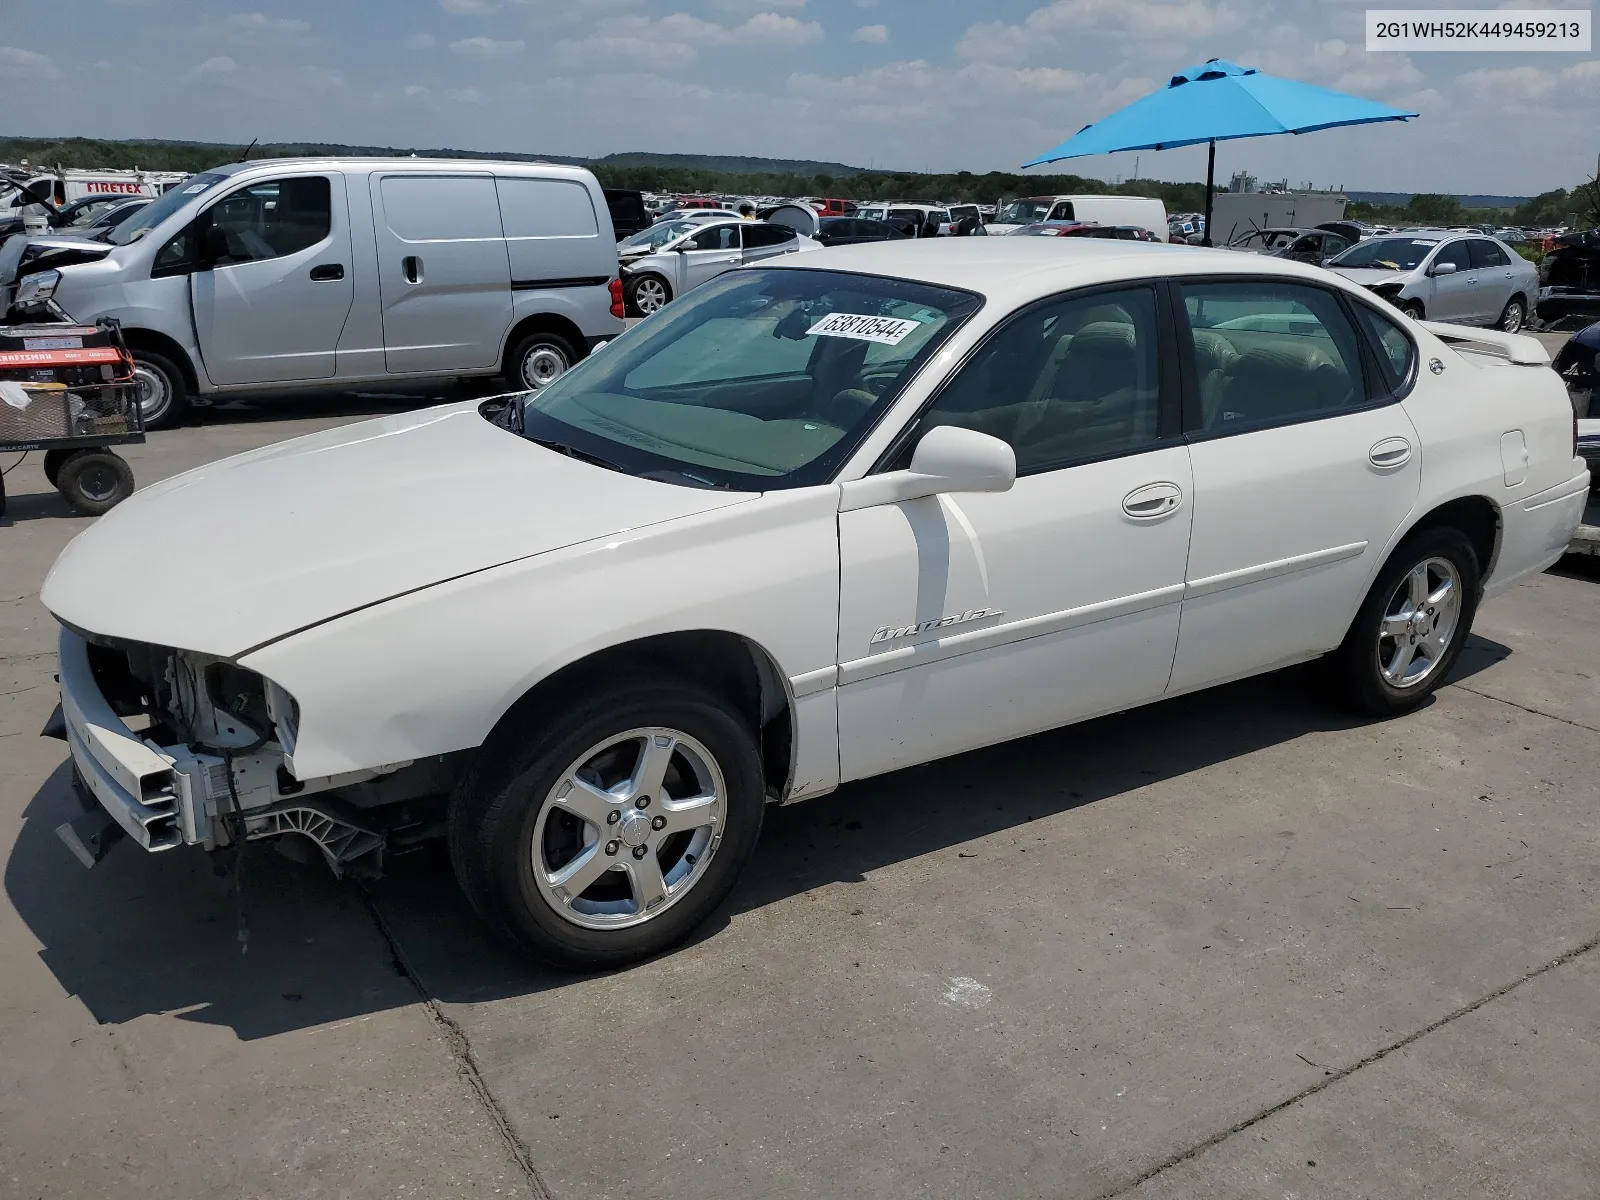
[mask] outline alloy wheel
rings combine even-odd
[[[1462,586],[1457,569],[1447,558],[1431,557],[1417,564],[1400,581],[1385,608],[1376,647],[1377,661],[1384,680],[1395,689],[1412,689],[1431,677],[1448,652],[1459,623],[1462,605]]]
[[[612,930],[634,927],[655,917],[683,898],[703,879],[720,842],[726,818],[727,789],[722,770],[706,746],[681,731],[650,726],[621,732],[588,749],[571,765],[544,799],[534,828],[531,847],[533,883],[542,898],[564,919],[587,929]]]
[[[1517,300],[1512,300],[1507,305],[1500,322],[1499,328],[1504,332],[1515,333],[1521,329],[1524,318],[1524,311],[1522,303]]]
[[[649,316],[666,305],[667,299],[665,286],[657,280],[646,277],[637,283],[634,290],[634,298],[636,306],[642,315]]]

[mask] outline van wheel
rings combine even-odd
[[[1457,659],[1472,626],[1481,592],[1480,566],[1470,540],[1458,529],[1437,526],[1416,532],[1401,543],[1380,572],[1339,649],[1330,658],[1336,684],[1347,703],[1357,711],[1381,718],[1414,710],[1441,685]]]
[[[751,728],[725,699],[694,685],[645,678],[616,684],[512,719],[492,735],[452,797],[448,819],[449,847],[457,879],[478,914],[508,941],[549,960],[580,969],[618,967],[661,952],[683,941],[724,900],[755,847],[766,803],[759,751]]]
[[[538,331],[523,338],[512,352],[508,382],[530,391],[538,391],[552,382],[579,360],[580,356],[575,348],[563,337],[554,333]]]
[[[70,454],[60,466],[55,484],[59,492],[78,512],[97,517],[131,495],[134,489],[134,479],[130,466],[119,456],[106,450],[82,450]]]
[[[628,298],[634,309],[642,316],[650,316],[670,302],[672,298],[671,289],[667,281],[659,276],[651,274],[643,274],[631,279],[628,286]]]
[[[174,425],[189,404],[183,373],[173,362],[161,354],[142,348],[130,350],[134,365],[134,379],[138,386],[138,398],[145,428],[149,431]]]

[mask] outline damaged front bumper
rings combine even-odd
[[[384,776],[413,764],[406,763],[314,781],[298,781],[288,772],[283,748],[271,740],[246,752],[214,754],[185,745],[163,745],[127,725],[103,691],[91,661],[89,642],[63,627],[58,643],[61,708],[44,733],[65,738],[80,786],[127,837],[147,851],[163,851],[186,845],[215,849],[242,840],[259,840],[297,833],[315,842],[337,875],[358,864],[365,874],[381,869],[386,837],[364,820],[360,811],[324,793]],[[57,829],[64,842],[86,866],[98,861],[110,844],[98,828],[80,818]]]

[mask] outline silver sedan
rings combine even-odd
[[[1328,268],[1363,286],[1416,319],[1492,327],[1514,333],[1523,326],[1539,287],[1535,265],[1495,238],[1481,235],[1427,230],[1375,237],[1360,242],[1326,264]]]
[[[821,249],[819,243],[784,226],[761,221],[741,220],[696,221],[688,219],[652,227],[618,243],[619,257],[627,304],[638,315],[647,317],[692,287],[738,266],[794,252]]]

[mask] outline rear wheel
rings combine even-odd
[[[661,952],[684,940],[726,896],[755,847],[765,803],[759,751],[748,725],[725,700],[693,685],[644,681],[599,691],[508,723],[486,744],[452,801],[449,823],[451,856],[460,885],[479,914],[505,938],[543,957],[576,968],[614,968]]]
[[[530,391],[538,391],[551,383],[579,360],[579,353],[567,339],[556,333],[537,331],[523,338],[512,352],[509,382]]]
[[[1394,716],[1414,709],[1439,687],[1459,656],[1474,619],[1481,588],[1480,564],[1468,538],[1456,528],[1434,527],[1412,534],[1398,547],[1379,574],[1340,647],[1332,656],[1335,678],[1346,701],[1357,710],[1373,716]]]
[[[650,273],[631,278],[628,287],[629,302],[641,316],[648,316],[659,310],[672,300],[671,289],[666,280]]]
[[[43,471],[48,481],[53,487],[57,485],[60,468],[73,451],[62,449],[53,449],[45,452],[43,463]]]
[[[130,466],[119,456],[106,450],[82,450],[70,454],[61,465],[55,482],[58,490],[73,507],[87,515],[100,515],[131,495],[134,489],[134,479]]]
[[[138,398],[146,430],[163,428],[174,424],[189,404],[183,373],[170,359],[156,352],[141,347],[130,349],[134,364],[134,377],[138,387]]]
[[[1507,303],[1497,321],[1496,327],[1502,331],[1512,333],[1519,332],[1524,323],[1526,315],[1525,301],[1519,296],[1514,296]]]

